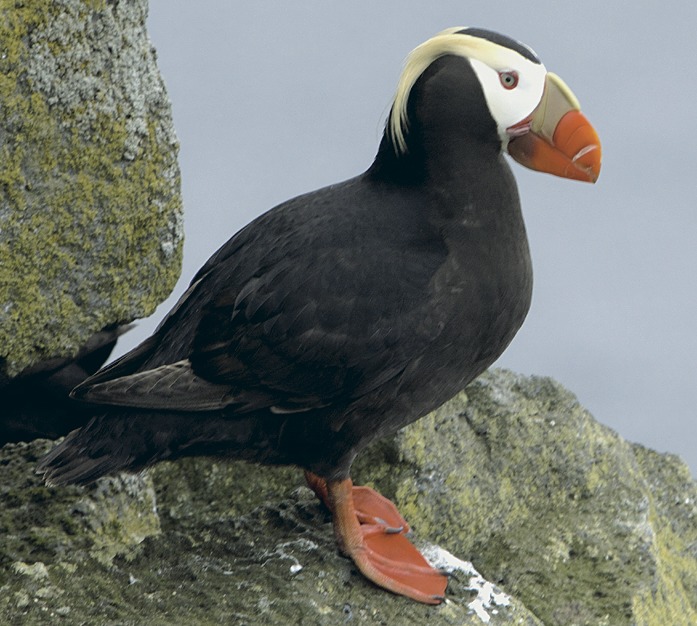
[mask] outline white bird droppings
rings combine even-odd
[[[469,577],[468,588],[476,592],[477,596],[468,604],[468,608],[476,614],[483,623],[488,624],[491,618],[490,613],[497,614],[497,607],[505,607],[510,605],[510,596],[496,589],[495,585],[483,578],[470,562],[459,559],[446,550],[434,545],[427,545],[421,549],[422,554],[432,566],[450,573],[458,571]]]

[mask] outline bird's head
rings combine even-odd
[[[468,132],[499,140],[501,149],[507,151],[515,160],[529,168],[563,177],[594,183],[599,174],[601,161],[600,141],[594,129],[581,112],[579,103],[573,93],[558,76],[548,71],[530,48],[508,37],[484,29],[456,27],[444,31],[420,45],[407,57],[387,124],[386,134],[397,155],[409,153],[412,127],[420,125],[424,134],[438,124],[448,132],[469,124]]]

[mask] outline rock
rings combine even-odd
[[[124,474],[104,479],[88,490],[73,486],[58,490],[46,487],[34,474],[32,469],[43,455],[51,449],[54,443],[44,439],[28,443],[8,444],[0,449],[0,468],[2,478],[0,508],[0,530],[3,540],[0,550],[0,571],[6,571],[9,567],[24,575],[32,571],[52,570],[58,562],[69,569],[93,562],[109,564],[115,555],[129,554],[141,544],[144,538],[160,533],[160,519],[156,511],[154,486],[149,476]]]
[[[541,625],[522,605],[482,578],[469,564],[459,561],[440,548],[422,543],[422,549],[437,563],[455,572],[447,604],[433,609],[377,589],[356,572],[350,562],[337,554],[329,515],[303,483],[300,470],[196,459],[161,464],[140,478],[126,475],[99,481],[93,488],[45,488],[32,471],[36,461],[52,444],[44,439],[30,443],[8,444],[0,452],[4,480],[0,502],[0,529],[8,541],[0,547],[0,623],[44,624],[60,617],[62,624],[103,623],[134,624],[286,624],[321,625],[362,623],[460,625]]]
[[[680,625],[697,624],[697,486],[680,460],[631,445],[592,419],[571,394],[549,379],[520,377],[502,370],[487,374],[439,410],[390,439],[375,444],[358,460],[353,478],[373,485],[394,499],[414,528],[416,542],[428,557],[455,571],[445,604],[435,608],[420,605],[377,589],[357,574],[351,563],[336,553],[329,516],[302,483],[302,473],[292,468],[274,468],[205,459],[189,459],[160,464],[142,476],[103,479],[90,489],[43,487],[32,471],[37,458],[51,446],[47,441],[6,445],[0,452],[3,481],[0,503],[0,531],[7,540],[0,544],[0,623],[43,624],[60,618],[60,623],[186,624],[411,624]]]
[[[379,443],[355,465],[354,479],[372,484],[393,499],[407,520],[425,537],[472,561],[483,575],[519,599],[547,625],[697,624],[697,486],[685,464],[674,456],[662,455],[629,443],[593,419],[572,394],[551,379],[519,376],[503,370],[483,375],[458,396],[432,414],[400,432],[395,439]]]
[[[145,27],[147,0],[120,2],[76,0],[15,2],[3,10],[0,19],[0,358],[0,387],[23,370],[49,360],[74,356],[99,330],[149,315],[172,290],[180,270],[182,243],[182,214],[176,140],[170,106]]]

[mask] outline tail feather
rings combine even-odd
[[[125,451],[124,446],[119,446],[109,449],[99,443],[99,439],[94,437],[93,428],[101,419],[96,417],[86,427],[72,431],[37,464],[36,473],[42,475],[47,485],[54,486],[73,484],[85,485],[95,482],[98,478],[126,469],[134,470],[139,468],[134,467],[134,455]]]
[[[106,456],[98,459],[72,458],[64,464],[47,466],[43,465],[37,468],[37,473],[42,474],[45,482],[47,486],[60,486],[69,484],[88,485],[92,483],[101,477],[112,473],[117,470]]]
[[[158,461],[192,455],[201,455],[243,459],[260,462],[289,463],[288,459],[278,455],[274,445],[281,437],[284,420],[269,412],[265,417],[246,415],[240,418],[224,417],[217,413],[197,414],[195,419],[188,413],[175,414],[154,412],[126,411],[120,408],[93,418],[85,427],[73,431],[39,462],[36,471],[44,476],[46,483],[51,485],[88,484],[103,476],[122,471],[136,472]]]

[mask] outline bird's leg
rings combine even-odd
[[[382,528],[384,533],[407,533],[410,529],[406,521],[392,502],[371,488],[364,486],[353,486],[352,493],[355,510],[359,523],[371,525]],[[327,485],[326,481],[312,472],[305,471],[306,480],[308,485],[328,509],[332,510],[328,500]]]
[[[304,474],[308,486],[323,503],[329,508],[327,500],[328,497],[326,481],[312,472],[305,470]]]
[[[437,604],[443,601],[448,578],[431,566],[404,535],[408,527],[391,502],[368,488],[354,487],[350,479],[326,482],[309,472],[305,474],[310,486],[325,503],[333,514],[333,523],[336,540],[341,552],[352,559],[362,574],[376,584],[393,592],[427,604]],[[355,498],[362,506],[377,503],[378,511],[357,513]]]

